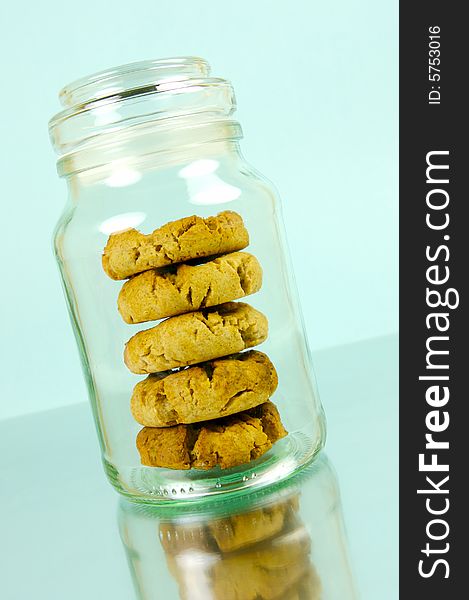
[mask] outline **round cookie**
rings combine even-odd
[[[134,276],[123,285],[118,298],[118,309],[125,322],[130,324],[156,320],[220,304],[241,298],[254,293],[260,289],[262,282],[262,269],[257,259],[250,254],[243,252],[235,252],[217,258],[209,262],[195,266],[180,264],[166,271],[150,270]]]
[[[249,242],[249,237],[241,216],[231,211],[225,211],[205,219],[195,215],[168,223],[146,235],[132,228],[109,236],[102,258],[102,266],[108,276],[116,280],[121,280],[144,271],[193,259],[236,251],[245,248]]]
[[[243,353],[218,359],[175,372],[150,375],[135,386],[131,401],[131,410],[134,417],[140,424],[151,427],[167,427],[182,423],[187,424],[214,419],[252,408],[267,401],[277,388],[278,380],[274,366],[266,355],[257,351],[249,351]]]
[[[124,362],[132,372],[138,374],[149,374],[194,364],[235,353],[262,343],[267,338],[268,326],[266,317],[248,304],[231,302],[207,309],[172,317],[151,328],[137,333],[127,342],[124,354]]]
[[[176,469],[186,469],[193,468],[206,470],[219,466],[223,469],[247,463],[259,457],[272,447],[273,443],[287,434],[281,422],[277,409],[273,403],[267,402],[259,406],[244,412],[200,424],[185,425],[163,428],[144,428],[138,433],[136,443],[143,465]]]

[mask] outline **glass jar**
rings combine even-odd
[[[293,474],[319,451],[324,441],[324,419],[310,367],[310,359],[284,238],[279,201],[273,187],[244,160],[239,148],[241,126],[231,118],[236,104],[230,82],[209,76],[209,66],[203,59],[188,57],[134,63],[90,76],[65,87],[59,95],[65,109],[49,121],[52,144],[59,155],[57,172],[68,181],[68,201],[56,227],[54,245],[99,436],[106,473],[118,491],[135,499],[161,501],[194,498],[267,484]]]
[[[206,503],[178,503],[164,507],[143,506],[121,499],[118,511],[119,528],[138,600],[176,599],[193,600],[251,600],[259,598],[273,600],[301,599],[316,600],[356,600],[357,595],[348,552],[337,480],[328,460],[323,456],[298,475],[256,493],[232,495]]]

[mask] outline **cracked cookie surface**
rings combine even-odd
[[[140,424],[151,427],[167,427],[182,423],[186,424],[215,419],[252,408],[267,401],[277,388],[278,380],[274,366],[264,353],[256,351],[250,351],[222,358],[184,369],[180,371],[150,375],[135,386],[131,401],[131,410],[134,417]]]
[[[136,443],[143,465],[176,469],[186,469],[193,468],[206,470],[219,466],[223,469],[245,464],[259,457],[271,448],[274,443],[287,434],[280,420],[279,414],[273,402],[268,402],[247,411],[219,419],[198,424],[176,426],[164,428],[153,428],[145,427],[138,433]],[[275,420],[276,426],[271,426]]]
[[[137,333],[127,342],[124,354],[124,362],[132,372],[138,374],[149,374],[190,365],[239,352],[262,343],[267,338],[268,326],[266,317],[248,304],[240,302],[229,302],[216,307],[172,317],[151,328]]]
[[[220,304],[245,297],[258,291],[262,284],[262,270],[258,261],[253,255],[243,252],[234,252],[196,266],[181,264],[164,271],[152,269],[133,277],[123,285],[118,298],[118,309],[125,322],[130,324],[156,320]]]
[[[102,266],[108,276],[116,280],[121,280],[144,271],[189,260],[237,251],[246,247],[249,242],[249,236],[240,215],[231,211],[224,211],[215,216],[204,218],[193,215],[166,224],[147,235],[133,229],[112,234],[109,238],[102,257]]]

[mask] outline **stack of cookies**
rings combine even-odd
[[[282,600],[318,600],[321,596],[321,581],[310,559],[311,540],[298,515],[298,496],[247,512],[238,512],[229,516],[205,521],[191,519],[160,524],[160,540],[165,552],[169,569],[178,584],[180,599],[185,600]]]
[[[276,408],[269,400],[278,383],[275,367],[263,352],[249,350],[267,338],[268,326],[266,317],[247,303],[234,301],[257,292],[262,284],[262,269],[256,257],[242,250],[249,244],[249,236],[241,217],[236,212],[226,211],[212,217],[204,218],[193,216],[168,223],[146,236],[133,228],[110,236],[102,258],[103,269],[114,280],[126,279],[118,298],[118,309],[125,322],[131,324],[163,320],[154,327],[138,332],[126,343],[124,362],[132,373],[149,375],[135,386],[131,400],[131,410],[134,418],[145,427],[137,435],[137,446],[143,465],[179,469],[209,469],[218,466],[226,468],[242,464],[259,457],[286,433]]]

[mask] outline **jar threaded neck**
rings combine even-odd
[[[161,142],[168,143],[168,131],[197,126],[216,124],[216,139],[237,139],[241,136],[240,127],[233,133],[233,122],[229,118],[236,108],[235,95],[230,82],[224,79],[210,77],[210,65],[199,57],[180,57],[133,63],[104,71],[75,81],[62,89],[59,96],[64,109],[52,118],[48,125],[53,147],[59,156],[58,167],[60,175],[69,175],[77,170],[84,170],[99,166],[99,149],[113,147],[121,159],[125,154],[127,145],[133,154],[137,151],[136,144],[128,144],[138,136],[152,134],[155,151],[161,150]],[[177,136],[180,144],[184,144],[184,136]],[[229,125],[223,134],[223,123]],[[148,154],[148,145],[144,149]]]

